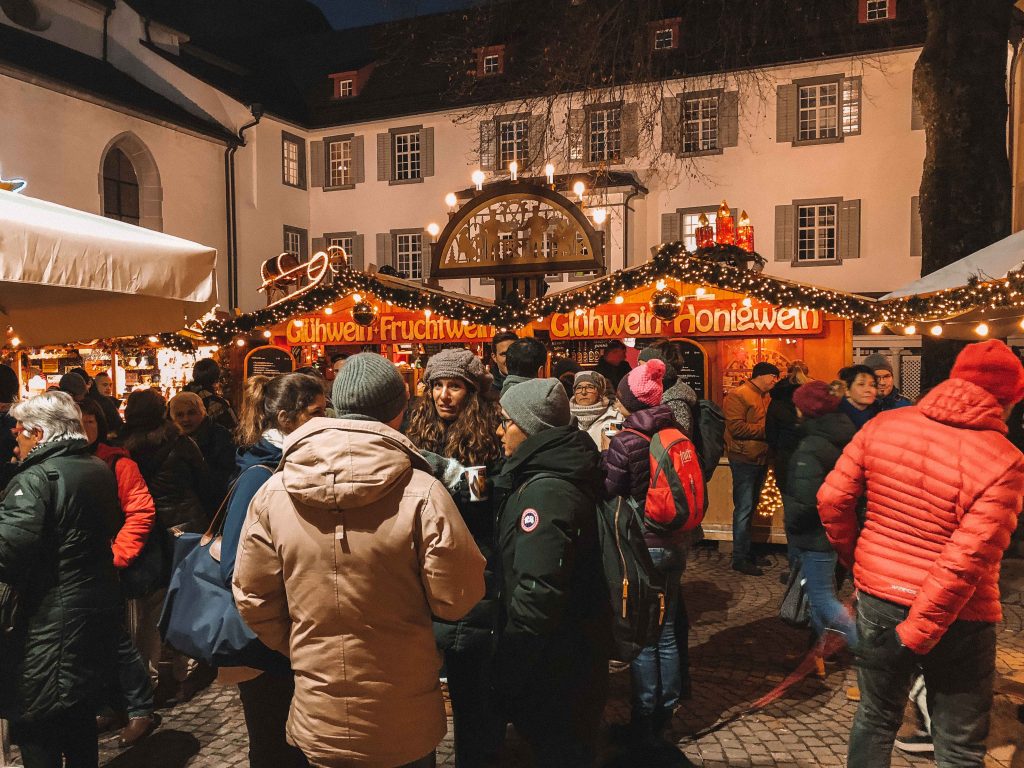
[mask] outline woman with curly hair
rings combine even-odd
[[[453,712],[456,766],[470,768],[495,765],[502,745],[505,725],[490,691],[490,674],[497,617],[498,587],[495,572],[496,559],[494,510],[488,481],[487,490],[472,500],[465,472],[466,467],[486,467],[488,479],[496,476],[503,453],[496,431],[501,420],[499,406],[488,398],[493,381],[480,359],[467,349],[446,349],[430,358],[424,372],[425,392],[410,412],[405,433],[435,467],[435,474],[444,481],[487,563],[485,570],[486,596],[459,622],[434,621],[435,636],[444,655]]]

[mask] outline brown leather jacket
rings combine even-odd
[[[431,615],[452,621],[462,618],[484,595],[484,559],[444,486],[430,475],[429,466],[409,440],[381,422],[317,417],[286,437],[281,470],[265,483],[250,504],[239,545],[233,587],[240,615],[267,646],[289,656],[295,676],[295,690],[287,726],[288,737],[314,764],[331,768],[356,764],[381,767],[402,765],[430,754],[447,731],[438,675],[441,662],[435,644]]]
[[[726,421],[726,453],[729,460],[743,463],[763,465],[767,463],[768,449],[765,430],[767,406],[770,400],[769,394],[758,389],[749,379],[724,398],[723,409]]]

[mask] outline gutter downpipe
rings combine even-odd
[[[237,142],[230,143],[225,151],[226,224],[227,230],[227,268],[228,276],[227,295],[229,312],[234,312],[238,304],[237,288],[238,276],[238,254],[237,217],[235,171],[235,154],[238,148],[246,146],[245,131],[259,124],[263,113],[261,105],[253,104],[250,108],[254,119],[240,128],[237,133]]]
[[[103,25],[102,52],[102,62],[108,62],[109,19],[113,11],[113,7],[107,7],[104,12]]]

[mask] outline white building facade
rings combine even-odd
[[[855,292],[883,293],[920,275],[920,226],[915,212],[926,143],[912,104],[912,70],[921,48],[912,46],[766,66],[754,78],[745,73],[667,82],[654,133],[641,133],[628,90],[618,101],[575,109],[571,96],[556,103],[550,119],[523,112],[519,102],[412,112],[397,109],[373,119],[340,120],[322,128],[256,107],[174,62],[188,35],[149,19],[122,0],[35,0],[41,23],[25,26],[0,13],[0,78],[0,99],[8,120],[0,140],[0,172],[29,180],[28,194],[88,211],[110,215],[214,246],[219,251],[219,294],[222,307],[245,311],[264,306],[259,265],[286,249],[304,256],[334,241],[347,247],[357,266],[368,269],[388,264],[416,279],[429,279],[429,224],[446,222],[445,194],[468,189],[472,171],[483,168],[489,180],[508,178],[508,161],[517,159],[520,176],[541,176],[549,162],[566,189],[579,174],[608,181],[590,184],[582,203],[587,210],[605,209],[606,270],[642,263],[660,243],[682,239],[692,248],[695,222],[727,199],[736,217],[745,210],[755,227],[755,247],[767,260],[767,274]],[[372,91],[372,66],[346,73],[323,72],[322,81],[340,104]],[[493,295],[490,280],[450,280],[445,287],[478,295]],[[501,76],[501,45],[481,55],[479,76]],[[851,18],[850,23],[887,24],[895,19],[875,9],[872,19]],[[587,278],[582,275],[552,276],[554,290]],[[133,87],[96,86],[106,75],[121,77]],[[60,53],[60,64],[39,65],[49,54]]]

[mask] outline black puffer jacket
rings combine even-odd
[[[85,439],[40,444],[22,463],[22,470],[11,480],[0,507],[0,580],[19,591],[21,616],[13,633],[0,636],[0,716],[16,721],[33,722],[50,718],[81,704],[96,705],[97,695],[110,680],[114,670],[119,596],[110,543],[123,522],[114,475],[103,461],[90,454]]]
[[[836,464],[844,448],[854,437],[857,429],[845,414],[836,412],[805,420],[800,429],[801,438],[790,460],[786,488],[783,494],[785,529],[788,541],[793,545],[802,549],[827,552],[832,550],[826,535],[818,513],[817,494],[826,477]]]
[[[774,385],[770,393],[772,399],[767,407],[765,429],[767,442],[774,458],[776,481],[780,489],[784,491],[788,478],[788,467],[790,459],[800,440],[799,421],[792,395],[800,385],[783,378]]]
[[[460,621],[450,622],[435,618],[433,623],[435,636],[440,649],[458,652],[490,646],[494,642],[498,618],[498,602],[500,591],[496,544],[496,516],[493,490],[488,500],[477,502],[470,501],[466,475],[462,475],[456,486],[449,491],[478,547],[486,560],[484,573],[485,595]],[[487,471],[490,487],[501,468],[501,460],[488,464]]]
[[[178,528],[185,532],[204,532],[219,503],[216,485],[201,452],[193,440],[183,435],[171,422],[165,422],[161,427],[143,434],[127,434],[123,444],[139,467],[156,505],[157,523],[165,529]]]

